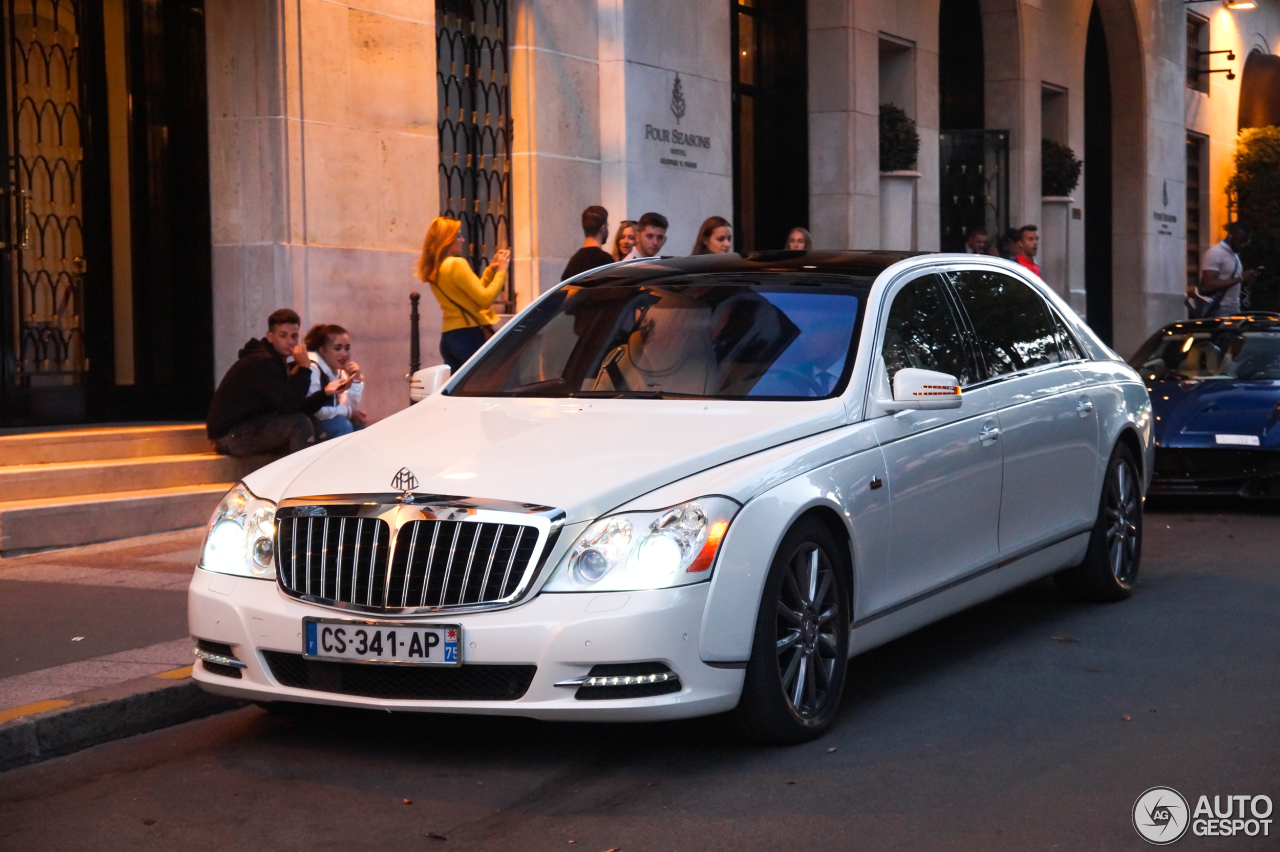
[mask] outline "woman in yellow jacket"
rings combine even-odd
[[[416,269],[419,280],[430,285],[441,307],[443,318],[440,353],[454,373],[486,342],[498,320],[492,309],[492,304],[505,285],[507,268],[510,260],[510,250],[498,250],[482,277],[477,277],[462,256],[465,239],[460,233],[461,223],[457,220],[437,216],[430,225]]]

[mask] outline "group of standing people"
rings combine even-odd
[[[971,228],[967,233],[963,253],[994,256],[1016,262],[1039,276],[1041,268],[1034,262],[1038,251],[1039,236],[1037,226],[1030,224],[1015,228],[1010,228],[1004,233],[991,238],[985,229],[980,227]]]

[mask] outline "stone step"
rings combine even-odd
[[[41,464],[172,455],[186,455],[212,452],[212,446],[205,436],[204,424],[177,424],[171,425],[104,427],[38,432],[23,434],[0,435],[0,466]]]
[[[222,496],[233,485],[232,481],[207,484],[73,496],[53,499],[23,500],[0,502],[0,555],[9,556],[46,549],[78,546],[205,525]]]
[[[9,501],[23,501],[109,493],[125,490],[137,491],[233,482],[271,461],[273,457],[263,456],[240,459],[209,453],[118,459],[0,466],[0,496]]]

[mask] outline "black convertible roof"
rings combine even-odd
[[[691,274],[757,274],[761,273],[828,274],[874,278],[890,266],[904,259],[925,254],[919,252],[857,251],[766,251],[746,254],[706,255],[687,257],[659,257],[643,261],[601,267],[574,280],[574,285],[586,287],[630,283]]]

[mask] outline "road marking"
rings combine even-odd
[[[0,711],[0,723],[7,722],[24,716],[31,715],[71,705],[73,702],[66,700],[46,700]]]
[[[156,678],[177,680],[191,677],[193,670],[193,666],[187,666],[182,668],[160,673],[152,676]]]
[[[175,667],[191,664],[193,642],[188,636],[166,642],[8,677],[0,679],[0,708],[16,707],[40,701],[63,698],[83,691],[102,687],[125,681],[173,671]]]

